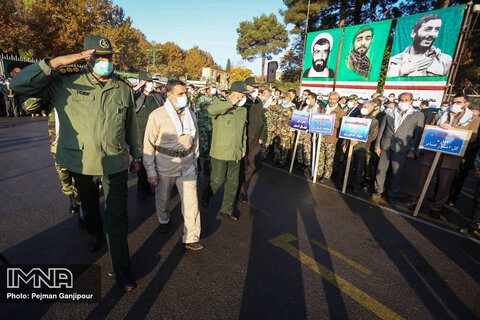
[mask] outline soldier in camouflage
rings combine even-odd
[[[30,98],[24,102],[23,107],[24,110],[29,113],[44,113],[48,114],[48,128],[50,145],[50,149],[55,161],[58,140],[56,123],[56,117],[54,108],[47,100],[38,98]],[[70,214],[79,214],[79,225],[83,227],[84,225],[84,220],[83,213],[81,210],[77,189],[75,187],[73,179],[68,169],[64,168],[59,164],[55,162],[55,167],[59,177],[62,187],[62,191],[70,200]]]
[[[198,96],[196,104],[197,104],[197,119],[199,130],[199,143],[200,157],[198,160],[198,168],[200,171],[200,158],[204,159],[203,173],[208,174],[211,172],[210,166],[209,155],[211,146],[212,136],[212,120],[207,110],[208,106],[212,104],[217,98],[217,89],[212,85],[211,85],[204,89],[205,94]]]
[[[264,89],[264,109],[265,109],[264,113],[265,125],[267,129],[265,143],[264,142],[265,150],[264,157],[267,157],[271,146],[272,146],[274,138],[274,133],[277,121],[278,115],[282,108],[281,106],[274,103],[271,89]]]
[[[287,96],[282,100],[280,109],[282,108],[278,115],[276,122],[274,137],[274,161],[279,163],[282,167],[286,164],[287,158],[291,148],[292,143],[291,142],[293,135],[293,130],[290,129],[290,125],[293,112],[295,109],[295,104],[291,101],[291,97]]]
[[[297,160],[300,165],[304,166],[306,174],[310,175],[311,169],[311,160],[312,138],[312,134],[308,132],[302,131],[298,131],[299,137],[297,155]],[[317,96],[315,93],[308,93],[308,94],[305,100],[305,106],[301,111],[312,113],[320,113],[320,108],[316,102]]]

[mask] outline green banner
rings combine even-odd
[[[465,9],[467,4],[458,6],[442,9],[400,18],[397,23],[394,41],[387,74],[388,81],[446,81],[451,67],[454,54],[457,43]]]
[[[339,49],[342,33],[342,28],[334,29],[308,33],[307,36],[304,59],[304,69],[302,78],[305,78],[313,80],[331,80],[333,81],[336,68]]]
[[[392,20],[386,20],[378,22],[346,27],[344,33],[340,60],[337,77],[337,81],[354,81],[361,82],[365,81],[374,82],[378,82],[385,49],[389,34]]]

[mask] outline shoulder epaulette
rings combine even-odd
[[[120,80],[121,80],[131,87],[133,87],[132,83],[131,83],[126,79],[122,76],[118,75],[117,75]]]
[[[77,73],[81,71],[78,67],[63,67],[59,69],[60,74],[66,74],[73,73]]]

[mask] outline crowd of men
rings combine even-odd
[[[70,197],[72,212],[78,212],[79,222],[89,233],[88,251],[94,252],[101,248],[104,236],[99,201],[101,189],[104,194],[105,230],[115,278],[125,292],[137,287],[131,273],[128,247],[127,188],[128,171],[138,174],[137,198],[141,200],[154,195],[160,233],[168,232],[170,217],[168,203],[174,184],[180,196],[184,225],[182,241],[186,250],[198,251],[205,247],[199,242],[201,231],[199,204],[208,208],[210,200],[224,186],[224,194],[219,216],[235,222],[240,218],[235,211],[236,200],[248,202],[248,189],[252,176],[259,170],[265,158],[271,157],[276,165],[285,166],[291,158],[296,134],[299,142],[295,162],[307,178],[312,176],[312,150],[317,137],[307,132],[296,132],[289,127],[294,110],[336,115],[333,135],[322,135],[316,168],[321,183],[328,183],[334,173],[342,173],[345,161],[345,152],[350,143],[353,149],[351,189],[354,194],[366,189],[374,199],[384,196],[392,203],[398,202],[406,161],[419,155],[418,147],[425,123],[447,128],[470,129],[473,133],[469,149],[464,158],[442,155],[438,172],[438,187],[429,213],[437,219],[444,204],[455,201],[471,166],[480,172],[480,158],[477,154],[477,132],[480,121],[478,109],[469,108],[468,97],[460,95],[434,116],[425,102],[419,111],[413,107],[414,96],[409,93],[386,97],[376,94],[368,101],[361,102],[356,95],[342,97],[336,92],[329,93],[327,101],[306,89],[299,98],[293,89],[283,92],[278,88],[262,88],[253,77],[231,83],[229,90],[220,90],[212,82],[199,89],[178,80],[170,80],[161,87],[145,72],[139,73],[139,83],[133,88],[129,81],[113,73],[113,54],[122,54],[114,51],[107,37],[92,35],[84,40],[84,52],[43,60],[27,67],[13,76],[9,89],[13,93],[30,97],[22,106],[28,112],[44,112],[49,114],[49,129],[52,152],[64,193]],[[368,118],[372,120],[367,142],[357,142],[338,139],[341,121],[344,116]],[[418,190],[422,188],[433,159],[431,152],[425,150]],[[197,175],[201,171],[211,177],[198,202],[197,195]],[[476,206],[471,221],[462,232],[479,230],[480,208]],[[415,207],[419,191],[408,206]],[[85,61],[83,68],[69,66]],[[480,186],[476,195],[480,200]],[[388,173],[390,184],[386,187]]]

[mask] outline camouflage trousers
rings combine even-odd
[[[326,136],[322,135],[322,140],[319,152],[319,157],[317,169],[317,173],[318,177],[322,178],[330,179],[333,172],[333,168],[334,160],[336,149],[336,143],[329,143],[325,142],[325,137]]]
[[[376,153],[370,151],[367,155],[366,160],[365,179],[369,182],[374,182],[375,180],[377,168],[379,160],[379,158]]]
[[[199,130],[199,149],[200,157],[204,158],[208,158],[209,156],[211,146],[212,136],[212,131],[206,130]]]
[[[288,133],[286,134],[277,134],[274,139],[274,161],[276,161],[281,162],[279,163],[283,165],[286,163],[288,155],[290,151],[291,147],[291,137],[288,137]]]
[[[69,170],[63,167],[59,164],[55,162],[55,167],[60,181],[62,186],[62,192],[70,198],[72,206],[80,205],[80,200],[78,196],[78,192],[74,184],[73,178]],[[54,161],[56,157],[56,144],[51,146],[51,149]]]
[[[312,142],[312,134],[307,132],[306,132],[301,131],[297,133],[301,136],[299,136],[297,151],[297,159],[299,164],[303,164],[309,166],[311,166],[311,162]]]

